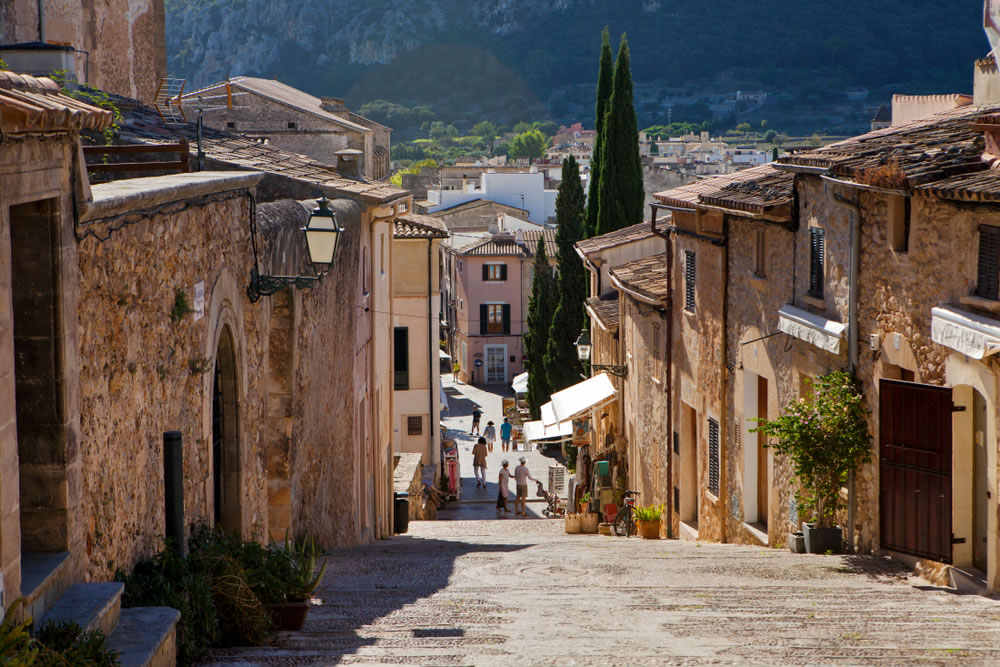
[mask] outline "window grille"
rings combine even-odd
[[[976,295],[985,299],[997,300],[1000,289],[1000,228],[988,225],[979,225],[979,248]]]
[[[685,251],[685,310],[692,313],[695,312],[695,282],[696,278],[695,253],[691,251]]]
[[[653,345],[652,356],[652,373],[654,377],[659,378],[662,372],[660,330],[660,324],[654,324],[653,327],[652,347]]]
[[[825,230],[814,226],[810,230],[810,277],[808,294],[813,297],[822,299],[824,295],[824,267],[825,249],[824,244]]]
[[[417,436],[422,435],[422,416],[407,416],[407,434],[411,436]]]
[[[720,456],[719,423],[713,418],[708,418],[709,434],[709,471],[708,490],[715,496],[719,496],[720,478]]]

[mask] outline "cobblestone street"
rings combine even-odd
[[[541,519],[495,519],[495,486],[480,499],[464,460],[467,500],[435,522],[410,523],[409,534],[378,543],[331,552],[327,574],[303,632],[282,635],[276,647],[215,651],[210,665],[322,665],[345,664],[474,665],[587,665],[748,664],[772,665],[877,664],[881,665],[1000,664],[1000,602],[929,587],[890,561],[874,557],[797,555],[781,550],[714,544],[564,534],[561,521]],[[538,477],[549,460],[534,453],[529,463]],[[452,420],[462,419],[459,410],[452,393]],[[491,479],[496,473],[497,447],[490,461]],[[490,401],[489,394],[479,392],[471,400]],[[483,422],[499,412],[489,408]]]

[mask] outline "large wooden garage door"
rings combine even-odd
[[[949,388],[883,379],[880,384],[880,511],[881,545],[885,548],[943,562],[951,562],[952,468],[952,394]]]

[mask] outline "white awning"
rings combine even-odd
[[[548,425],[554,425],[558,422],[554,415],[553,404],[550,400],[550,402],[543,404],[540,409],[542,423]]]
[[[439,359],[451,359],[450,355],[445,352],[444,350],[439,348]]]
[[[977,360],[1000,352],[1000,322],[986,317],[950,307],[932,307],[931,336],[934,342],[950,348]]]
[[[789,334],[818,348],[836,354],[841,354],[845,337],[846,325],[819,316],[791,305],[783,305],[778,312],[779,318],[778,327],[779,331]]]
[[[551,395],[551,417],[546,417],[544,405],[542,411],[542,421],[547,426],[570,420],[589,410],[598,408],[611,402],[617,397],[617,390],[606,373],[602,373]]]
[[[512,386],[515,393],[526,393],[528,388],[528,373],[524,372],[515,376],[512,381]]]
[[[449,405],[448,398],[443,385],[439,386],[441,410],[445,411],[449,411]]]
[[[523,426],[523,432],[526,441],[531,442],[548,439],[568,437],[572,435],[573,428],[572,421],[566,421],[556,425],[545,427],[542,420],[525,422]]]

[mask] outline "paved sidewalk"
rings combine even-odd
[[[518,464],[518,457],[525,456],[531,475],[547,486],[549,466],[556,463],[555,459],[543,455],[536,450],[502,453],[499,438],[499,427],[503,420],[502,398],[506,393],[506,386],[481,387],[453,382],[450,376],[442,376],[442,384],[448,397],[449,409],[446,418],[442,420],[447,428],[447,437],[456,441],[460,452],[460,468],[462,483],[461,501],[457,503],[451,502],[439,514],[439,519],[448,520],[492,519],[527,520],[512,513],[505,515],[496,511],[495,506],[498,493],[497,482],[502,460],[508,459],[511,472]],[[493,451],[487,458],[487,488],[477,488],[472,465],[472,449],[478,437],[470,435],[471,413],[474,405],[478,405],[483,413],[480,431],[485,428],[488,421],[494,420],[498,438]],[[535,496],[535,484],[529,481],[528,519],[544,519],[542,511],[547,505]],[[510,484],[512,511],[513,503],[514,485],[512,480]],[[565,488],[558,494],[565,498]]]
[[[1000,665],[1000,602],[919,587],[898,564],[871,557],[804,555],[756,547],[564,534],[560,522],[535,520],[412,522],[409,535],[331,554],[328,570],[303,632],[281,636],[279,646],[217,651],[209,665],[595,665]]]

